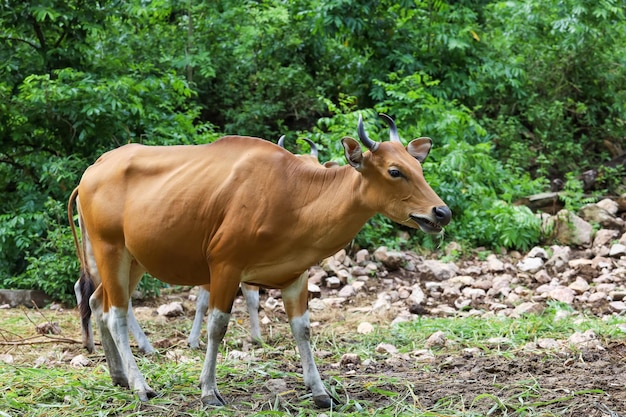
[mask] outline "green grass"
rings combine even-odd
[[[602,344],[623,343],[626,317],[613,316],[603,319],[574,312],[569,307],[556,303],[551,305],[541,314],[534,314],[515,319],[502,317],[422,318],[395,326],[377,326],[373,333],[365,335],[343,329],[337,323],[321,326],[313,331],[314,350],[327,352],[317,362],[329,391],[342,402],[337,408],[325,412],[326,416],[371,416],[478,417],[489,416],[542,417],[575,415],[581,403],[601,402],[607,395],[602,389],[559,390],[545,386],[531,375],[519,380],[505,380],[481,381],[477,391],[468,394],[451,390],[438,397],[438,389],[454,381],[454,371],[447,370],[445,359],[462,357],[464,348],[479,348],[480,357],[514,361],[528,354],[523,347],[541,338],[565,340],[575,332],[593,330]],[[21,354],[27,356],[43,346],[23,347],[15,351],[1,350],[16,356],[16,364],[0,364],[0,416],[42,417],[83,415],[88,416],[317,416],[322,412],[315,408],[309,393],[304,389],[299,360],[286,324],[278,324],[265,346],[252,352],[249,358],[236,360],[228,357],[228,352],[242,348],[241,340],[246,337],[246,327],[233,323],[229,328],[218,366],[218,383],[222,394],[231,404],[219,409],[201,408],[198,382],[205,352],[178,348],[179,360],[173,360],[165,355],[167,349],[160,350],[160,355],[148,357],[137,356],[138,364],[148,382],[162,395],[142,404],[131,391],[112,386],[102,354],[91,356],[92,366],[74,369],[67,361],[34,367],[32,359],[20,361]],[[448,343],[432,350],[440,361],[417,363],[411,359],[411,352],[424,348],[424,343],[432,333],[439,330],[445,332]],[[23,326],[30,321],[9,317],[0,326],[5,340],[15,334],[24,334]],[[357,353],[363,361],[369,360],[374,365],[346,369],[336,366],[344,353]],[[190,323],[182,320],[156,328],[155,332],[187,334]],[[392,344],[400,350],[399,363],[389,362],[389,355],[376,353],[376,346],[383,342]],[[281,379],[287,382],[287,390],[272,397],[263,386],[268,379]],[[58,357],[65,349],[77,354],[82,352],[79,346],[64,345],[48,347],[55,350]],[[539,361],[547,361],[564,353],[544,351]],[[452,379],[441,379],[445,372],[452,375]]]

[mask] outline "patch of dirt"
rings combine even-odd
[[[553,354],[520,351],[510,352],[503,351],[501,355],[461,354],[438,354],[429,362],[420,362],[406,355],[387,357],[383,355],[372,364],[344,365],[334,363],[323,350],[316,349],[317,363],[324,380],[342,402],[372,404],[382,408],[392,403],[412,405],[425,410],[448,408],[452,411],[470,410],[475,413],[497,416],[524,415],[524,411],[539,410],[561,416],[626,417],[626,341],[613,343],[600,350],[584,350],[577,352]],[[186,329],[191,327],[195,306],[188,298],[188,291],[164,294],[161,298],[135,302],[136,315],[151,340],[163,352],[175,348],[186,349]],[[251,411],[274,410],[276,405],[287,411],[298,411],[297,405],[307,394],[300,377],[286,378],[287,389],[278,395],[263,388],[265,381],[257,377],[248,392],[242,388],[251,375],[229,375],[232,385],[225,381],[218,381],[223,394],[232,408],[246,414]],[[71,358],[84,352],[79,343],[68,344],[68,340],[80,341],[78,311],[70,309],[45,313],[48,320],[60,323],[65,341],[56,345],[52,342],[32,345],[0,345],[0,354],[12,354],[15,363],[30,366],[41,356],[56,356],[59,366],[66,366]],[[358,325],[363,319],[363,308],[370,306],[376,293],[354,298],[345,308],[316,312],[313,316],[314,323],[313,334],[331,331],[338,335],[338,344],[348,344]],[[301,375],[300,361],[293,352],[287,356],[280,346],[285,344],[285,338],[291,338],[284,311],[279,309],[266,313],[271,322],[261,327],[268,347],[254,349],[258,359],[282,357],[279,371]],[[246,334],[248,327],[244,301],[240,298],[235,304],[233,317],[226,339]],[[157,316],[154,311],[159,305],[170,301],[183,301],[186,316],[171,319]],[[177,410],[169,410],[175,414],[199,409],[199,389],[197,400],[185,403],[175,402]],[[253,349],[249,342],[242,339],[228,342],[242,351]],[[383,324],[389,323],[390,316],[367,317],[369,322]],[[146,414],[157,412],[159,408],[149,403],[140,406]],[[1,318],[19,315],[20,310],[0,310]],[[4,338],[14,340],[16,335],[3,334]],[[35,313],[30,310],[30,323],[41,320],[31,318]],[[268,294],[263,292],[260,297],[262,305]],[[96,355],[95,362],[103,361],[103,355]],[[202,351],[189,354],[202,357]],[[239,331],[233,332],[233,326],[240,327]],[[168,396],[175,393],[163,392]]]

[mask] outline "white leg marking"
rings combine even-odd
[[[201,401],[206,405],[226,405],[225,401],[221,396],[217,388],[216,375],[216,365],[219,348],[227,329],[231,314],[222,312],[214,308],[209,311],[207,330],[208,328],[208,337],[207,350],[204,364],[200,379],[202,394]]]
[[[137,321],[132,308],[132,303],[129,299],[128,314],[128,326],[131,333],[136,341],[138,345],[139,350],[145,354],[150,354],[155,352],[154,348],[151,344],[149,340]]]
[[[121,357],[107,325],[103,312],[102,306],[98,299],[94,295],[90,299],[90,305],[95,321],[100,332],[101,343],[104,351],[110,374],[113,384],[125,387],[129,387],[128,378]]]
[[[196,311],[192,328],[190,334],[188,338],[188,343],[190,347],[195,349],[199,348],[199,340],[202,327],[207,310],[208,310],[210,293],[206,290],[200,286],[196,303]]]
[[[259,291],[256,289],[249,289],[244,285],[242,285],[241,288],[244,296],[246,300],[247,310],[249,314],[251,330],[251,337],[252,341],[262,345],[262,338],[260,329],[259,314]]]
[[[128,312],[128,308],[121,308],[111,307],[110,312],[103,314],[103,322],[110,331],[110,335],[113,340],[123,364],[125,372],[128,377],[128,386],[136,392],[141,401],[146,401],[150,398],[156,396],[156,392],[148,385],[138,368],[130,347],[129,333],[127,317]]]
[[[310,321],[308,309],[301,317],[295,317],[290,319],[290,326],[300,354],[303,368],[303,376],[305,385],[311,389],[314,399],[317,405],[319,399],[323,398],[328,399],[329,397],[323,384],[319,373],[315,363],[310,343]]]

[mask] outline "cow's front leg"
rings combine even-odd
[[[219,348],[226,332],[231,315],[214,308],[209,311],[208,322],[207,326],[208,332],[207,350],[203,369],[200,377],[202,392],[201,400],[204,405],[221,406],[227,403],[220,394],[217,387],[216,374],[216,365]]]
[[[311,389],[316,406],[323,408],[331,408],[333,405],[333,401],[323,385],[321,378],[314,360],[313,353],[310,344],[310,322],[308,308],[308,274],[305,272],[292,284],[282,291],[283,300],[289,319],[290,326],[300,354],[303,370],[303,378],[306,386]]]

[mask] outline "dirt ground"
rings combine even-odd
[[[540,410],[551,414],[531,414],[540,415],[611,417],[626,417],[626,340],[605,346],[605,350],[581,351],[555,355],[534,352],[513,352],[509,355],[451,354],[436,355],[433,361],[425,364],[403,355],[360,366],[334,364],[320,352],[316,352],[318,365],[325,381],[331,384],[339,381],[334,388],[337,395],[359,403],[374,404],[383,407],[394,401],[406,402],[424,410],[445,409],[445,403],[451,411],[470,410],[474,415],[509,416],[526,415],[524,411]],[[176,300],[183,301],[186,309],[185,316],[173,320],[193,320],[194,306],[187,298],[188,292],[181,292],[135,304],[138,319],[145,327],[152,342],[160,349],[185,348],[187,335],[167,323],[168,319],[156,316],[155,309],[160,304]],[[364,318],[358,304],[354,303],[344,310],[315,313],[313,334],[332,322],[339,339],[336,344],[350,343],[356,324]],[[260,386],[249,391],[237,390],[228,392],[228,402],[256,412],[268,409],[276,395],[266,390],[267,397],[259,401]],[[33,362],[41,355],[49,355],[54,346],[49,343],[18,347],[0,343],[0,354],[11,354],[16,364]],[[66,323],[62,337],[80,341],[77,310],[73,309],[54,312],[53,320]],[[278,399],[285,410],[289,410],[306,392],[300,380],[286,379],[287,389]],[[242,300],[235,305],[234,321],[247,330],[247,315]],[[273,335],[267,336],[268,345],[276,343],[289,334],[288,325],[275,327]],[[66,362],[73,356],[84,353],[79,343],[67,343],[62,346]],[[300,362],[296,359],[279,361],[283,372],[301,373]],[[199,409],[199,403],[180,404],[180,411]],[[272,318],[287,322],[284,313],[277,310]],[[385,381],[373,390],[364,388],[376,380]],[[1,336],[6,340],[18,340],[18,336],[3,332]],[[239,345],[243,351],[249,348],[247,341],[241,341]],[[371,299],[361,299],[362,305],[371,305]],[[0,316],[4,319],[10,314],[0,309]],[[148,403],[143,406],[148,413],[153,406]],[[31,310],[27,314],[32,317],[38,314]],[[11,317],[20,313],[13,310]],[[262,303],[268,294],[262,294]],[[398,394],[391,397],[388,392]]]

